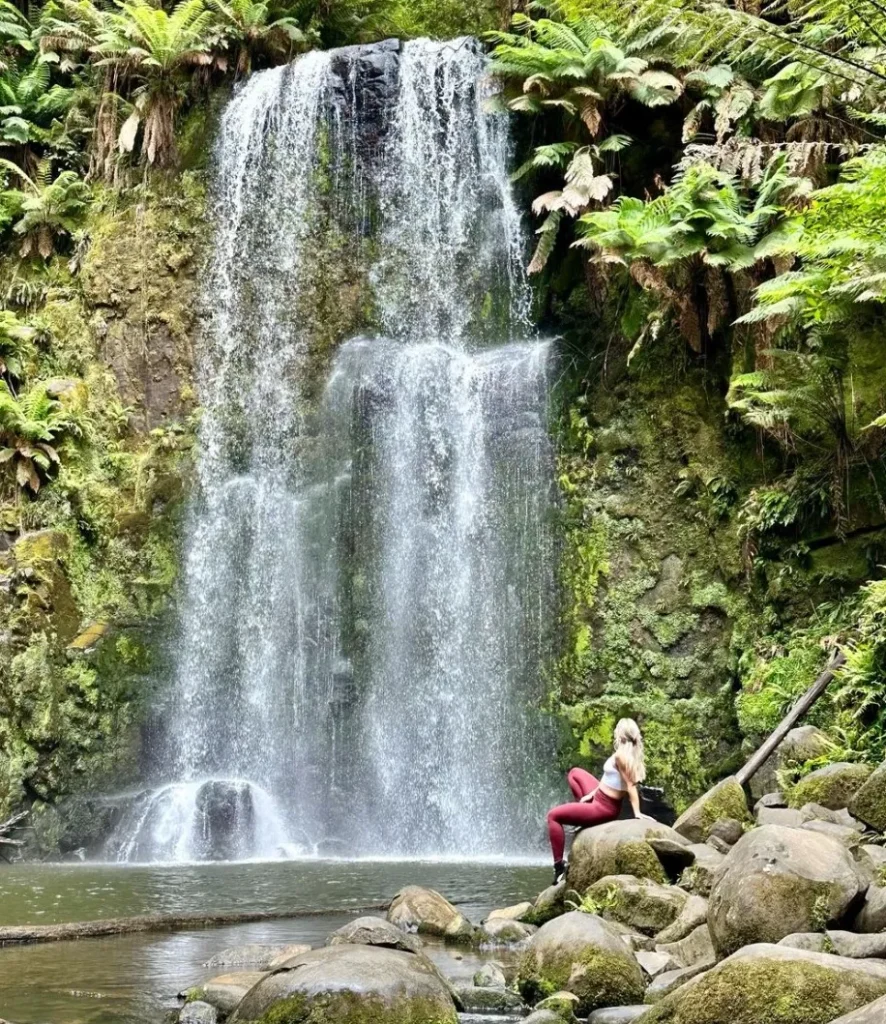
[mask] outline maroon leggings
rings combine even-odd
[[[555,863],[563,860],[565,845],[564,825],[574,825],[585,827],[617,819],[621,811],[622,799],[615,799],[598,789],[598,780],[586,770],[575,767],[568,772],[567,779],[570,787],[577,800],[595,790],[595,794],[591,801],[567,803],[553,808],[548,812],[547,819],[550,842]]]

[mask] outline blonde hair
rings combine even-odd
[[[632,719],[620,719],[615,728],[614,735],[614,749],[616,762],[623,777],[632,784],[638,784],[644,781],[646,777],[644,743],[638,724]]]

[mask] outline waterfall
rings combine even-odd
[[[192,860],[330,852],[351,855],[475,855],[528,853],[537,848],[552,759],[552,741],[538,708],[555,600],[549,520],[553,464],[546,426],[550,346],[531,337],[521,222],[510,191],[508,118],[489,109],[484,57],[468,39],[443,44],[422,40],[307,54],[291,65],[254,75],[224,113],[215,153],[214,212],[217,238],[205,288],[206,328],[199,370],[202,405],[198,483],[186,540],[181,625],[162,748],[154,753],[157,786],[135,803],[110,842],[107,855],[123,860]],[[319,356],[317,301],[335,247],[363,267],[364,333],[337,347],[324,382],[315,380]]]

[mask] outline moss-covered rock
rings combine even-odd
[[[790,933],[816,931],[841,918],[857,898],[862,884],[852,856],[842,844],[830,837],[804,830],[772,825],[758,828],[746,834],[726,857],[715,879],[710,896],[708,920],[714,944],[721,956],[728,955],[745,945],[762,942],[776,943]]]
[[[886,764],[881,764],[867,778],[853,796],[848,805],[850,813],[877,831],[886,831]]]
[[[475,928],[461,913],[437,891],[417,886],[407,886],[394,896],[387,913],[387,921],[405,931],[435,936],[454,941],[473,941]]]
[[[517,975],[517,986],[528,1003],[533,1003],[562,989],[573,993],[579,998],[577,1013],[584,1016],[599,1007],[637,1003],[641,1000],[644,989],[643,975],[632,953],[617,931],[596,915],[573,911],[547,923],[534,935],[520,960]]]
[[[838,1018],[831,1024],[881,1024],[886,1018],[886,996],[880,998]]]
[[[730,819],[751,825],[752,821],[743,789],[733,776],[721,781],[689,807],[675,822],[674,830],[693,843],[703,843],[708,839],[717,823],[723,820]]]
[[[749,786],[752,797],[759,798],[778,789],[778,773],[783,770],[825,756],[832,747],[832,742],[822,730],[812,725],[803,725],[790,730],[774,752],[763,764],[750,781]],[[814,672],[818,666],[818,661],[803,668],[804,674],[808,671]],[[781,714],[781,708],[777,713]]]
[[[232,1023],[257,1022],[264,1024],[377,1024],[380,1020],[390,1024],[457,1024],[457,1012],[451,993],[429,961],[423,955],[375,946],[343,944],[309,952],[293,958],[282,968],[260,981],[245,995],[231,1019]]]
[[[788,791],[787,798],[789,805],[794,808],[800,808],[809,803],[818,804],[833,810],[847,808],[856,794],[872,774],[873,768],[869,765],[844,762],[837,762],[813,771],[804,777]]]
[[[689,900],[688,894],[677,886],[664,885],[648,879],[639,879],[630,875],[603,876],[587,890],[587,898],[602,908],[598,911],[604,918],[615,920],[648,935],[657,934],[673,924]]]
[[[685,984],[663,999],[639,1019],[642,1024],[827,1024],[837,1016],[862,1006],[886,992],[886,965],[858,961],[830,955],[766,944],[747,947]]]
[[[648,840],[654,838],[669,839],[680,845],[687,845],[687,841],[667,826],[645,819],[624,819],[581,830],[575,839],[571,848],[567,878],[567,886],[581,894],[602,877],[613,875],[631,875],[664,883],[668,879],[660,859]]]

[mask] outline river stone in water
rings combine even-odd
[[[498,988],[474,986],[458,986],[456,991],[465,1012],[506,1014],[525,1010],[523,1001],[518,994],[504,988]]]
[[[876,1000],[835,1020],[830,1024],[882,1024],[886,1019],[886,996]]]
[[[666,873],[656,853],[646,840],[653,837],[671,840],[685,846],[687,841],[668,826],[643,819],[623,819],[584,829],[577,836],[572,846],[567,875],[567,886],[583,894],[595,882],[608,875],[628,874],[661,882],[667,882]]]
[[[494,962],[487,962],[475,974],[473,978],[473,983],[475,987],[490,988],[496,988],[500,989],[505,988],[507,984],[505,975],[501,965]]]
[[[744,948],[666,996],[639,1020],[644,1024],[759,1024],[828,1024],[836,1017],[862,1006],[886,993],[886,964],[851,959],[768,944],[758,944]]]
[[[585,1015],[600,1007],[637,1003],[642,999],[644,988],[643,974],[632,953],[618,932],[596,915],[573,911],[548,922],[533,936],[519,963],[517,982],[522,994],[532,1004],[552,990],[565,989],[579,997],[579,1013]]]
[[[522,921],[532,909],[533,905],[530,901],[527,901],[505,908],[496,909],[490,912],[485,921],[501,920],[499,919]]]
[[[308,951],[311,947],[305,944],[281,945],[247,944],[242,946],[230,947],[215,955],[205,962],[204,966],[211,968],[228,967],[254,966],[258,970],[268,970],[274,962]]]
[[[632,875],[615,875],[601,878],[589,888],[587,895],[603,908],[602,915],[650,935],[658,933],[673,923],[685,906],[690,897],[685,891],[675,886],[663,885],[648,879],[640,879]]]
[[[648,1006],[643,1004],[634,1006],[614,1007],[597,1010],[588,1017],[587,1024],[630,1024],[648,1010]]]
[[[850,853],[836,840],[813,832],[776,826],[763,826],[746,834],[725,859],[715,879],[710,898],[708,921],[715,947],[722,957],[750,943],[777,942],[790,933],[811,931],[821,924],[839,919],[859,894],[861,880]]]
[[[194,1001],[187,1004],[182,1010],[178,1018],[178,1024],[216,1024],[218,1018],[218,1014],[215,1007],[205,1002],[199,1001]]]
[[[439,893],[433,890],[415,886],[408,886],[399,892],[394,898],[387,912],[388,921],[407,932],[416,932],[449,939],[459,940],[470,939],[474,931],[473,926],[462,914]]]
[[[525,941],[536,931],[536,927],[513,919],[500,918],[489,920],[482,927],[479,934],[482,945],[514,945]]]
[[[380,917],[366,916],[349,922],[329,935],[326,940],[326,946],[333,946],[342,944],[369,945],[397,949],[415,953],[420,952],[423,945],[421,940],[415,935],[406,933],[395,925]]]
[[[791,807],[799,808],[809,803],[816,803],[833,810],[848,807],[856,794],[871,774],[872,768],[868,765],[844,762],[837,762],[814,771],[803,777],[788,794],[788,802]]]
[[[208,1003],[224,1015],[235,1009],[249,990],[259,982],[268,976],[267,972],[255,971],[239,971],[217,976],[189,990],[186,995],[189,1001],[202,1001]]]
[[[729,777],[718,783],[710,790],[693,803],[675,822],[674,829],[691,843],[702,843],[708,840],[718,822],[731,818],[741,824],[752,822],[743,788],[735,777]],[[732,845],[718,836],[727,846]]]
[[[457,1015],[452,996],[434,968],[423,956],[378,946],[342,944],[312,951],[290,959],[287,967],[267,977],[248,992],[232,1018],[232,1023],[258,1021],[267,1013],[287,1024],[313,1024],[328,1020],[341,1024],[444,1024],[457,1024]]]

